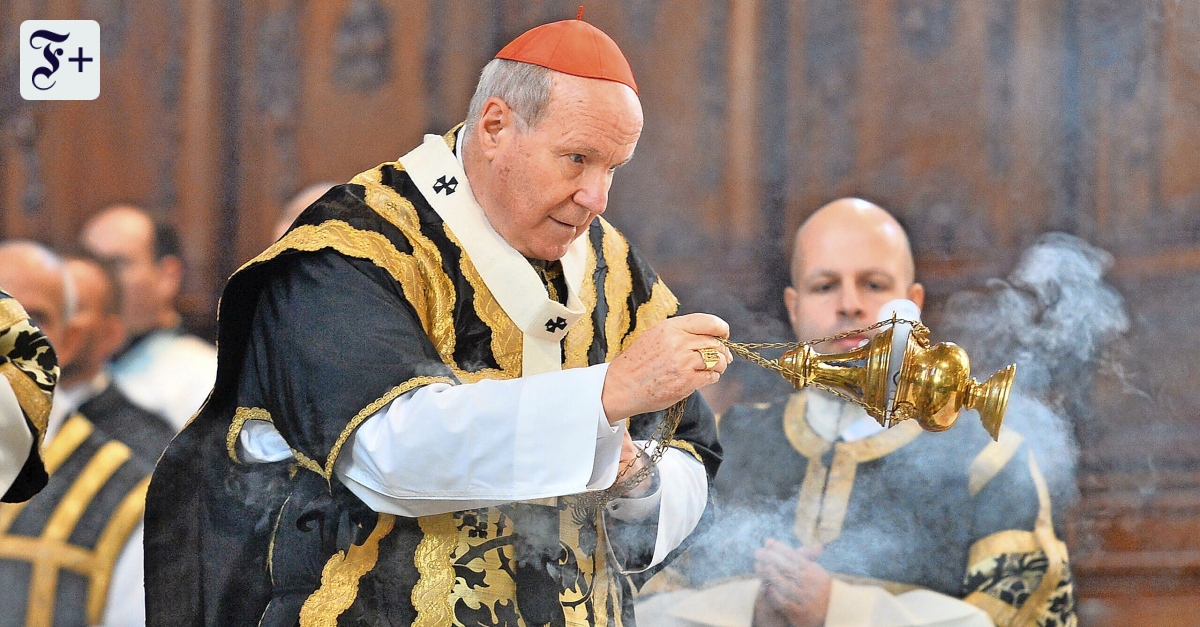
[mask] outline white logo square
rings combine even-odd
[[[20,94],[26,100],[94,100],[100,94],[100,30],[98,22],[91,20],[29,20],[22,22],[20,30]]]

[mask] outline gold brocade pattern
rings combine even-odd
[[[376,232],[360,230],[343,221],[329,220],[317,225],[301,225],[291,230],[281,239],[239,269],[238,273],[250,267],[270,260],[285,252],[294,251],[311,252],[329,248],[347,256],[366,260],[388,272],[391,277],[401,285],[405,296],[417,312],[427,333],[430,328],[429,312],[426,306],[421,272],[413,256],[399,252],[386,237]]]
[[[584,314],[576,324],[571,327],[564,340],[564,368],[588,367],[588,351],[594,340],[594,330],[593,315],[597,301],[595,282],[596,258],[590,240],[586,234],[582,236],[587,249],[585,266],[579,296],[584,309]]]
[[[380,514],[373,531],[361,545],[351,545],[347,551],[339,551],[329,559],[323,569],[320,588],[308,597],[301,608],[299,621],[300,627],[336,627],[338,617],[352,605],[357,595],[359,582],[362,576],[374,568],[379,556],[379,543],[394,527],[395,515]]]
[[[652,288],[650,300],[642,304],[638,308],[636,316],[636,325],[622,343],[622,350],[627,349],[630,344],[645,331],[666,319],[677,311],[679,304],[678,300],[661,280],[656,280]]]
[[[522,370],[523,348],[523,335],[520,330],[504,311],[487,286],[457,237],[446,226],[445,233],[452,243],[462,251],[460,269],[475,293],[472,304],[478,317],[491,331],[491,349],[493,356],[500,368],[498,372],[490,369],[463,373],[474,380],[493,378],[514,378],[520,376]]]
[[[990,535],[976,542],[970,549],[968,569],[964,587],[969,593],[964,600],[986,611],[999,627],[1034,625],[1059,627],[1076,625],[1074,588],[1067,565],[1069,560],[1066,545],[1054,536],[1048,488],[1034,458],[1030,454],[1029,467],[1038,495],[1039,513],[1032,532],[1018,531],[1005,531]]]
[[[8,382],[13,391],[19,405],[24,409],[37,432],[36,436],[40,445],[44,438],[51,406],[51,397],[47,394],[19,368],[12,362],[0,363],[0,373]]]
[[[413,248],[412,257],[417,261],[417,268],[424,280],[421,285],[428,291],[428,296],[421,294],[420,304],[412,299],[406,285],[405,295],[419,312],[424,312],[422,318],[423,326],[445,364],[452,364],[456,341],[453,312],[457,295],[452,281],[443,268],[441,253],[435,244],[421,232],[419,217],[413,204],[394,190],[381,182],[382,172],[379,167],[355,176],[350,183],[363,185],[366,191],[366,202],[376,212],[400,231]],[[403,169],[398,162],[391,164],[399,170]]]
[[[237,455],[236,443],[241,431],[246,421],[251,420],[261,420],[269,422],[272,420],[270,414],[266,409],[255,407],[238,407],[235,412],[226,436],[226,440],[227,454],[234,463],[241,463]]]
[[[443,627],[454,624],[451,595],[456,579],[452,557],[458,543],[458,530],[452,513],[418,518],[423,536],[415,552],[414,561],[420,575],[419,581],[413,588],[411,600],[416,611],[416,618],[412,627]]]
[[[9,297],[0,297],[0,332],[6,331],[14,325],[27,319],[28,315],[20,304],[15,298]]]
[[[602,251],[608,270],[604,283],[605,301],[608,307],[605,323],[605,336],[607,343],[606,361],[610,361],[620,354],[624,338],[631,324],[628,308],[628,300],[632,290],[632,279],[628,261],[629,245],[622,235],[605,220],[598,218],[603,228]]]

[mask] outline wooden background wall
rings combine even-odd
[[[1110,277],[1127,298],[1134,327],[1122,353],[1099,374],[1092,395],[1096,418],[1081,427],[1083,500],[1069,520],[1085,625],[1171,624],[1200,610],[1200,403],[1200,341],[1200,3],[1182,0],[591,0],[585,15],[623,45],[641,86],[647,125],[635,160],[615,181],[609,214],[682,294],[714,286],[762,309],[776,310],[788,234],[817,206],[840,195],[861,195],[893,210],[909,224],[934,309],[951,292],[1006,273],[1022,247],[1047,230],[1071,231],[1112,252],[1117,260]],[[425,132],[442,132],[462,119],[478,70],[505,42],[534,24],[574,16],[576,2],[549,0],[8,0],[0,12],[0,237],[29,237],[69,247],[83,218],[115,200],[142,203],[181,229],[189,271],[183,305],[194,328],[209,333],[218,290],[232,270],[270,243],[271,226],[284,200],[311,181],[342,179],[408,151]],[[34,19],[97,19],[103,38],[101,97],[91,102],[25,102],[16,85],[19,24]]]

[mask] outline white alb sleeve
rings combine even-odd
[[[604,489],[612,485],[617,474],[625,426],[610,427],[602,409],[601,394],[608,364],[500,381],[487,380],[461,385],[431,384],[399,397],[362,423],[345,445],[335,465],[335,473],[352,492],[376,511],[414,517]]]
[[[15,480],[28,458],[33,442],[33,436],[26,422],[25,415],[7,379],[0,377],[0,495],[4,494]]]

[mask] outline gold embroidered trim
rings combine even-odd
[[[111,477],[131,456],[131,449],[116,441],[109,441],[102,446],[88,462],[77,479],[68,489],[48,520],[40,541],[51,546],[66,545],[68,539],[87,507]],[[53,610],[60,566],[55,562],[44,559],[34,561],[30,581],[29,602],[26,625],[49,625]]]
[[[300,611],[299,623],[301,627],[336,627],[338,618],[352,605],[357,596],[359,581],[363,575],[375,567],[379,554],[379,543],[394,527],[395,515],[379,514],[375,528],[362,545],[351,545],[347,551],[339,551],[329,559],[323,569],[320,587],[307,598]]]
[[[963,601],[977,607],[989,615],[996,625],[1018,625],[1012,621],[1018,612],[1017,608],[985,592],[976,591],[967,595]]]
[[[87,594],[87,617],[90,625],[98,625],[102,623],[114,567],[119,556],[137,525],[141,523],[145,508],[145,497],[150,479],[148,475],[136,485],[125,497],[114,512],[102,531],[95,548],[95,557]]]
[[[448,513],[434,516],[425,516],[418,519],[423,536],[415,551],[414,560],[420,577],[411,594],[411,600],[416,611],[413,627],[441,627],[456,624],[450,599],[456,577],[453,566],[452,554],[458,543],[458,530],[454,522],[453,514]]]
[[[36,430],[39,448],[42,444],[47,426],[51,403],[51,398],[31,379],[11,361],[0,364],[0,372],[8,381],[20,406],[24,409]]]
[[[1011,459],[1023,441],[1023,437],[1013,430],[1005,428],[1000,431],[998,440],[987,445],[971,463],[968,472],[968,485],[970,497],[976,496],[1003,468]]]
[[[415,208],[409,200],[382,183],[382,171],[380,167],[357,175],[350,183],[362,184],[366,192],[366,203],[378,214],[398,229],[413,247],[412,258],[416,259],[416,269],[424,280],[423,284],[429,298],[416,284],[412,294],[408,285],[403,285],[405,295],[422,314],[423,327],[446,364],[452,363],[456,340],[453,314],[456,298],[453,282],[443,269],[441,253],[437,246],[421,232],[419,218]],[[398,170],[404,170],[398,162],[393,164]]]
[[[669,446],[679,449],[689,454],[702,464],[704,461],[693,445],[689,442],[682,440],[673,439],[669,441]]]
[[[430,317],[421,280],[422,275],[416,259],[412,256],[399,252],[385,236],[376,232],[357,229],[342,220],[329,220],[318,225],[302,225],[291,230],[281,239],[239,269],[239,273],[247,268],[270,260],[287,251],[310,252],[330,248],[344,255],[367,260],[386,271],[400,284],[405,297],[415,309],[427,334],[431,328]]]
[[[603,229],[602,250],[608,269],[604,284],[605,300],[608,308],[605,323],[605,334],[607,345],[606,361],[611,361],[621,352],[624,338],[630,327],[630,318],[628,300],[632,290],[632,279],[628,261],[629,245],[622,235],[604,219],[598,219]]]
[[[1043,608],[1061,582],[1065,565],[1069,559],[1064,546],[1055,536],[1053,527],[1050,497],[1047,485],[1031,451],[1029,455],[1029,469],[1037,490],[1039,505],[1039,513],[1033,532],[1046,556],[1048,564],[1047,569],[1037,589],[1032,592],[1013,620],[1014,625],[1032,624],[1034,617],[1040,615]]]
[[[593,342],[595,330],[593,316],[597,300],[597,295],[595,283],[596,256],[588,234],[583,234],[584,242],[587,248],[585,266],[580,290],[579,298],[584,308],[584,313],[580,320],[569,330],[564,341],[564,368],[588,367],[588,352]]]
[[[808,466],[798,499],[794,529],[798,539],[804,542],[828,543],[840,537],[852,492],[858,464],[875,460],[885,456],[912,442],[922,431],[916,421],[907,421],[873,436],[850,442],[839,442],[835,445],[825,440],[813,431],[806,415],[805,391],[792,396],[785,409],[784,420],[785,433],[793,447],[808,459]],[[829,469],[825,468],[819,459],[833,446],[834,456]]]
[[[636,316],[636,325],[634,329],[624,340],[622,346],[622,351],[627,349],[634,339],[653,326],[665,320],[678,310],[679,301],[661,280],[657,280],[652,287],[650,300],[642,304],[638,308]]]
[[[235,411],[234,416],[230,424],[226,439],[227,454],[234,463],[242,463],[238,457],[236,448],[237,440],[246,421],[251,420],[260,420],[271,422],[272,420],[270,413],[265,408],[251,407],[238,407]]]
[[[970,548],[968,562],[972,567],[984,561],[999,555],[1015,553],[1020,554],[1030,553],[1041,550],[1034,532],[1018,530],[1004,530],[987,536],[975,542]]]
[[[60,429],[51,443],[43,452],[43,459],[45,468],[48,474],[53,475],[70,456],[90,435],[94,429],[93,425],[79,414],[73,414]],[[6,532],[28,502],[0,504],[0,533]]]
[[[522,371],[523,347],[523,334],[504,311],[487,286],[457,237],[446,226],[445,233],[452,243],[462,251],[460,270],[474,291],[473,304],[477,316],[491,331],[491,352],[501,370],[491,376],[480,378],[492,378],[497,375],[501,378],[519,377]]]
[[[333,468],[342,447],[354,430],[365,420],[376,413],[384,406],[399,396],[418,387],[435,383],[441,383],[454,384],[453,380],[448,377],[436,376],[437,377],[419,376],[411,379],[394,387],[382,396],[365,407],[347,424],[331,449],[322,474],[327,480],[332,476]]]
[[[7,298],[0,298],[0,332],[6,331],[15,324],[24,320],[28,319],[28,315],[19,302],[14,298],[9,297]]]
[[[860,576],[846,574],[834,572],[829,572],[830,576],[838,580],[851,585],[868,586],[874,586],[882,588],[892,594],[896,595],[915,590],[921,589],[920,587],[912,584]]]

